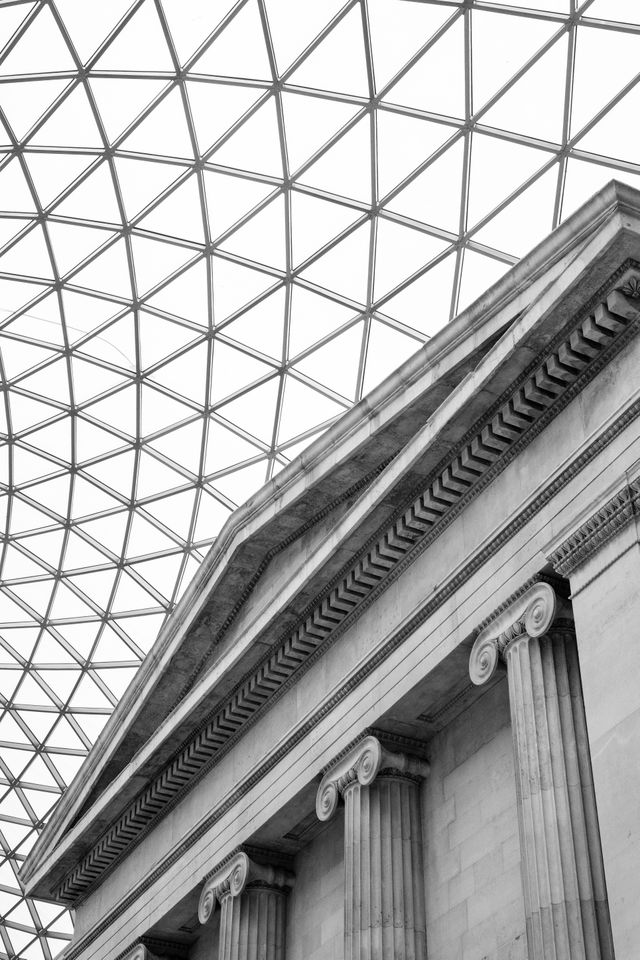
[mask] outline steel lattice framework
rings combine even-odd
[[[0,377],[3,385],[0,507],[4,532],[0,564],[0,956],[50,960],[70,937],[70,918],[54,906],[23,898],[16,872],[57,799],[69,783],[174,604],[231,511],[612,176],[640,186],[640,157],[635,120],[640,108],[640,12],[636,0],[503,0],[324,0],[316,5],[287,0],[118,0],[92,5],[83,0],[0,0]]]

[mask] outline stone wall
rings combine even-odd
[[[287,920],[287,960],[343,960],[344,903],[344,816],[341,808],[335,818],[327,823],[321,834],[299,853],[295,862],[296,883],[288,899]]]
[[[431,741],[429,753],[431,772],[423,787],[423,796],[428,954],[440,960],[525,960],[527,954],[523,905],[512,743],[507,686],[503,679]]]

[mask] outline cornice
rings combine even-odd
[[[564,576],[568,576],[578,567],[592,556],[621,530],[640,515],[640,477],[628,482],[600,507],[576,530],[571,533],[548,557],[555,569]]]
[[[321,599],[294,632],[287,637],[235,689],[222,706],[127,809],[63,881],[55,893],[57,899],[70,903],[79,901],[158,822],[237,740],[262,710],[277,699],[380,594],[418,555],[438,537],[465,507],[598,372],[635,333],[640,322],[640,305],[621,290],[634,291],[633,282],[640,281],[640,266],[629,261],[622,265],[578,318],[516,382],[508,395],[504,395],[458,446],[446,463],[430,478],[421,494],[393,521]]]
[[[216,807],[133,888],[78,942],[70,945],[65,954],[65,960],[75,960],[85,950],[149,889],[230,810],[237,804],[279,763],[297,746],[355,689],[392,655],[396,649],[439,609],[492,557],[508,542],[575,477],[640,416],[640,400],[636,400],[627,408],[543,490],[461,569],[435,592],[413,616],[391,635],[369,660],[355,671],[337,692],[329,698],[271,755],[244,780],[238,784],[234,792]],[[249,727],[259,718],[257,714],[248,720]]]

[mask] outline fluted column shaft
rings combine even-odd
[[[292,885],[293,876],[285,870],[253,863],[244,852],[239,852],[220,867],[207,881],[200,897],[199,916],[201,923],[206,923],[214,912],[216,901],[220,903],[221,910],[218,955],[218,960],[285,960],[286,889]]]
[[[428,768],[425,762],[385,751],[374,737],[367,737],[325,774],[318,793],[317,811],[321,819],[328,819],[335,811],[339,794],[344,798],[345,903],[344,960],[426,960],[426,933],[422,836],[419,802],[419,780],[426,775]]]
[[[471,657],[471,676],[475,683],[485,682],[494,672],[499,656],[506,663],[514,746],[516,784],[529,960],[611,960],[613,952],[578,661],[572,622],[548,583],[538,583],[478,635]]]
[[[234,897],[229,893],[221,900],[221,914],[219,948],[219,960],[284,960],[285,940],[285,901],[286,895],[284,890],[260,884],[249,884],[240,896]]]

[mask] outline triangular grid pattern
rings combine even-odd
[[[0,957],[51,960],[72,934],[70,917],[51,905],[24,899],[17,876],[22,861],[229,513],[487,287],[611,177],[640,185],[640,156],[635,125],[640,99],[640,13],[633,4],[606,0],[506,0],[501,6],[481,0],[334,0],[309,6],[296,0],[121,0],[89,6],[74,0],[0,3],[0,374],[3,383],[0,508],[4,531],[0,561]]]

